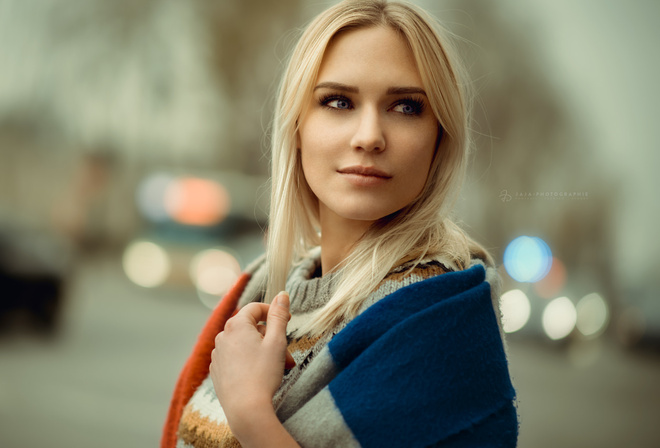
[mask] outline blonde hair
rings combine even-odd
[[[432,17],[422,10],[410,4],[377,0],[348,0],[335,5],[319,15],[306,28],[293,51],[279,88],[272,134],[272,185],[267,256],[268,274],[266,300],[270,301],[283,288],[293,263],[307,255],[310,249],[320,244],[318,202],[305,180],[296,138],[299,118],[312,93],[326,48],[336,34],[345,30],[378,26],[386,26],[398,32],[408,43],[416,62],[426,94],[440,130],[436,149],[426,183],[418,197],[400,211],[376,221],[355,245],[336,273],[338,284],[329,302],[298,330],[299,334],[319,334],[335,325],[339,319],[356,315],[361,303],[378,285],[393,267],[408,259],[419,261],[427,256],[441,254],[460,269],[466,268],[473,252],[490,261],[489,255],[448,218],[464,178],[470,144],[468,129],[469,111],[464,72],[443,30]]]

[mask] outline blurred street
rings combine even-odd
[[[0,340],[0,444],[3,448],[54,447],[140,447],[157,446],[170,395],[177,376],[209,311],[199,302],[193,289],[166,290],[158,289],[141,289],[130,282],[123,273],[119,256],[101,255],[81,263],[70,285],[61,334],[52,341],[27,334],[4,336]],[[512,375],[520,397],[521,431],[519,447],[523,448],[566,447],[656,447],[660,445],[660,428],[657,423],[660,407],[660,357],[642,353],[628,353],[605,342],[565,350],[528,340],[524,342],[511,341],[509,345]]]
[[[0,207],[0,448],[63,447],[157,447],[174,383],[213,305],[250,261],[263,251],[270,214],[270,159],[274,95],[297,30],[333,1],[309,2],[301,0],[255,1],[52,0],[44,1],[0,0]],[[456,222],[489,251],[502,269],[502,301],[513,380],[519,395],[520,448],[659,448],[660,442],[660,242],[655,230],[660,214],[655,193],[660,190],[660,135],[657,131],[660,59],[655,43],[660,41],[660,2],[564,1],[413,0],[438,17],[455,39],[456,51],[467,67],[475,95],[470,125],[473,143],[465,185],[455,205]]]

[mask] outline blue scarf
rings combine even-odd
[[[519,422],[514,404],[515,392],[510,380],[507,361],[499,327],[492,303],[489,283],[485,281],[485,268],[478,264],[466,270],[448,273],[407,286],[382,299],[353,320],[329,342],[326,348],[333,366],[328,369],[328,381],[310,402],[319,401],[319,405],[307,405],[283,424],[303,446],[424,447],[431,446],[454,447],[516,447]],[[322,422],[327,427],[325,440],[318,441],[318,425],[314,434],[307,431],[310,419]]]

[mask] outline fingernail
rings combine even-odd
[[[290,307],[289,306],[289,296],[287,292],[285,291],[281,291],[276,297],[277,304],[286,308]]]

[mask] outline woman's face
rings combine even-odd
[[[322,225],[337,219],[372,222],[402,209],[416,198],[425,184],[433,157],[439,127],[429,104],[412,54],[405,41],[394,30],[384,27],[371,27],[347,31],[335,36],[325,53],[311,99],[301,118],[298,137],[304,175],[311,189],[318,199]]]

